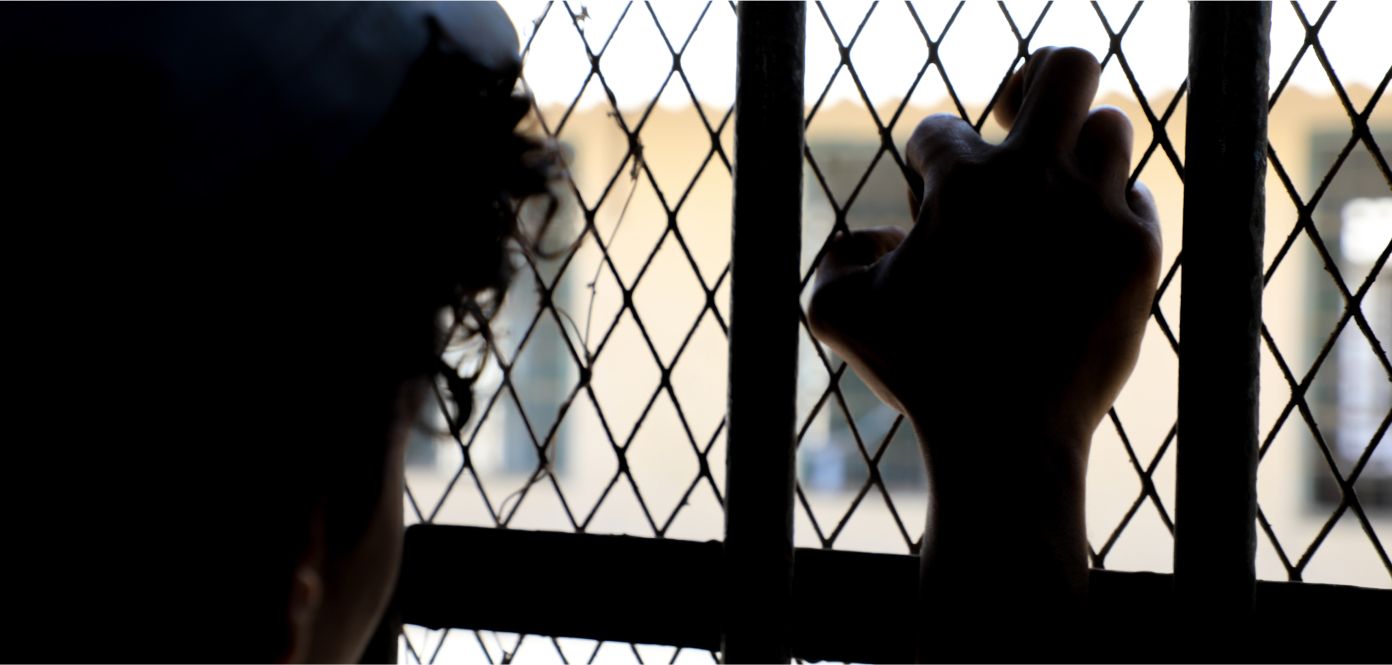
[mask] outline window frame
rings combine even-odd
[[[395,662],[402,623],[692,647],[718,651],[726,662],[786,662],[790,660],[913,661],[918,557],[792,547],[796,442],[795,411],[801,214],[803,176],[803,38],[807,6],[798,2],[740,4],[734,196],[725,540],[705,542],[421,524],[408,528],[400,589],[363,662]],[[1092,569],[1091,614],[1102,625],[1124,627],[1101,641],[1122,646],[1155,640],[1153,620],[1174,621],[1179,617],[1253,616],[1271,638],[1290,617],[1309,624],[1319,616],[1389,618],[1392,590],[1256,580],[1259,346],[1262,342],[1261,289],[1251,289],[1263,276],[1270,2],[1264,3],[1193,3],[1191,21],[1183,266],[1191,288],[1181,303],[1185,345],[1181,347],[1175,505],[1205,510],[1175,510],[1175,574],[1130,573]],[[1280,634],[1283,660],[1324,648],[1317,634],[1296,638]],[[608,597],[663,611],[606,617],[592,610]],[[479,577],[455,564],[464,557],[494,574]],[[1250,635],[1232,631],[1233,648],[1249,648]],[[1338,607],[1340,612],[1315,615],[1316,608]]]

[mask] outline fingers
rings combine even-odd
[[[816,288],[849,274],[863,272],[870,266],[898,247],[908,235],[904,230],[894,226],[883,226],[872,229],[852,231],[849,235],[840,233],[832,242],[826,254],[819,265],[816,281]]]
[[[807,310],[808,322],[816,338],[841,352],[845,351],[844,343],[857,337],[856,329],[864,319],[872,291],[870,267],[895,250],[908,234],[897,227],[879,227],[838,235],[832,242],[818,267],[815,288]]]
[[[1098,86],[1100,67],[1091,53],[1083,49],[1046,47],[1036,50],[1027,65],[1008,82],[996,112],[997,119],[1010,128],[1009,142],[1066,152],[1073,151]],[[1012,91],[1012,86],[1018,86],[1018,92]]]
[[[1132,212],[1144,223],[1149,227],[1158,232],[1159,226],[1159,218],[1154,198],[1148,187],[1138,180],[1127,193],[1127,203]]]
[[[959,161],[982,153],[990,147],[969,124],[957,116],[949,114],[935,114],[924,119],[917,125],[906,146],[905,155],[908,170],[918,175],[919,182],[909,184],[909,201],[911,212],[916,218],[923,198],[925,183],[932,183],[935,175]]]
[[[1025,71],[1028,65],[1028,61],[1025,66],[1015,71],[1007,81],[993,110],[993,116],[1001,127],[1010,131],[1020,110],[1023,96]]]
[[[1079,166],[1084,176],[1101,184],[1105,195],[1122,197],[1130,171],[1134,131],[1125,113],[1114,107],[1104,106],[1090,112],[1080,131],[1076,151]]]
[[[955,115],[941,113],[929,116],[919,123],[910,137],[906,146],[906,160],[910,168],[924,176],[928,175],[932,168],[945,158],[956,158],[977,153],[990,147],[967,122]]]

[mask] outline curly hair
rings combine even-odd
[[[394,389],[404,381],[423,376],[442,376],[457,409],[448,426],[456,435],[472,415],[473,385],[483,364],[466,373],[442,360],[445,351],[465,343],[486,354],[492,338],[489,325],[502,306],[514,273],[514,254],[547,255],[539,246],[560,204],[552,189],[564,169],[553,144],[515,131],[531,107],[530,97],[514,92],[518,72],[490,70],[459,54],[444,32],[432,22],[430,46],[410,71],[396,102],[372,136],[351,156],[336,179],[339,194],[355,217],[380,216],[381,232],[357,244],[357,250],[379,256],[380,266],[367,272],[376,283],[358,285],[363,305],[375,314],[378,330],[359,330],[354,343],[381,349],[370,372],[381,389]],[[524,203],[539,204],[541,215],[536,229],[524,229],[518,220]],[[378,395],[374,404],[390,403],[379,390],[365,390],[363,396]],[[440,326],[440,311],[448,311],[447,326]],[[357,528],[338,531],[351,540]]]
[[[251,253],[282,255],[254,286],[239,285],[235,290],[264,300],[246,306],[261,320],[278,321],[274,337],[261,345],[271,351],[258,364],[287,385],[266,390],[267,409],[288,414],[277,435],[282,444],[276,468],[248,472],[272,488],[243,511],[261,522],[248,527],[290,546],[306,536],[303,527],[312,511],[324,509],[327,557],[345,554],[361,541],[382,494],[385,443],[391,429],[416,416],[403,410],[424,404],[426,385],[441,378],[457,408],[449,427],[457,433],[470,418],[477,370],[462,372],[442,359],[446,351],[467,343],[476,356],[487,353],[492,336],[488,325],[504,303],[518,253],[542,254],[538,244],[559,204],[552,191],[562,167],[553,147],[516,130],[530,108],[530,99],[514,92],[517,71],[490,71],[457,52],[442,31],[433,28],[429,49],[412,67],[392,107],[370,136],[320,183],[305,183],[298,169],[257,168],[256,180],[234,191],[271,192],[222,209],[242,227],[258,224],[255,208],[279,207],[275,220],[293,219],[290,225],[269,224],[250,235],[275,239],[275,247],[259,246]],[[299,547],[254,554],[264,559],[240,573],[240,597],[283,597]],[[536,225],[519,223],[524,203],[543,214]]]
[[[63,537],[61,528],[35,559],[58,573],[37,576],[35,598],[74,620],[106,625],[112,641],[91,640],[93,655],[74,660],[149,660],[144,617],[167,620],[161,652],[181,661],[205,653],[210,628],[228,638],[219,658],[250,662],[278,652],[268,641],[284,634],[284,604],[316,510],[324,510],[326,558],[342,555],[360,542],[381,499],[389,435],[402,422],[402,397],[442,374],[459,411],[453,428],[468,420],[475,376],[441,362],[446,347],[466,341],[489,343],[488,323],[504,302],[517,252],[534,252],[557,205],[551,191],[562,168],[549,144],[516,131],[531,102],[514,91],[519,71],[481,67],[432,22],[426,53],[415,60],[385,116],[343,160],[332,163],[305,139],[306,129],[263,108],[276,101],[258,98],[226,113],[264,113],[253,135],[212,122],[195,138],[168,106],[170,80],[149,60],[83,54],[55,57],[0,52],[0,70],[8,74],[4,192],[23,238],[14,245],[43,258],[30,278],[55,284],[37,297],[46,308],[20,318],[40,336],[72,328],[64,353],[100,347],[99,359],[52,375],[106,381],[92,402],[94,442],[74,456],[85,469],[56,514],[80,515],[86,526]],[[227,168],[191,187],[189,154]],[[520,204],[535,200],[543,214],[538,231],[519,224]],[[234,101],[267,89],[247,84],[227,94]],[[237,141],[254,141],[266,151],[229,149]],[[68,577],[65,593],[37,587]],[[103,543],[100,562],[89,557],[90,543]]]

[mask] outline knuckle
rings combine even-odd
[[[1090,112],[1096,121],[1113,125],[1123,126],[1129,129],[1132,124],[1127,114],[1119,108],[1109,105],[1106,105],[1095,108]]]
[[[1079,139],[1085,142],[1095,153],[1099,153],[1121,149],[1129,156],[1135,133],[1129,118],[1121,111],[1114,109],[1099,109],[1092,112],[1083,127],[1083,134]]]
[[[958,116],[948,113],[938,113],[927,116],[919,122],[914,132],[915,136],[925,132],[930,133],[940,131],[948,127],[954,127],[963,122]]]
[[[1100,71],[1100,65],[1091,52],[1083,48],[1071,47],[1051,47],[1047,57],[1050,61],[1069,68],[1075,68],[1087,71]]]
[[[911,157],[923,158],[933,151],[940,150],[947,145],[951,145],[953,141],[943,140],[959,131],[964,121],[952,114],[940,113],[928,116],[918,123],[911,135],[908,144]]]

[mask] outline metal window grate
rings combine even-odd
[[[1386,263],[1392,244],[1384,248],[1367,274],[1345,276],[1317,226],[1314,213],[1352,152],[1363,147],[1392,191],[1392,172],[1369,125],[1369,118],[1388,85],[1391,68],[1361,110],[1356,107],[1331,64],[1320,41],[1320,31],[1336,6],[1330,1],[1312,23],[1299,4],[1292,2],[1291,8],[1304,31],[1304,41],[1272,93],[1268,107],[1274,111],[1288,82],[1304,58],[1317,59],[1349,120],[1348,139],[1308,200],[1302,196],[1273,144],[1267,146],[1270,163],[1299,218],[1265,271],[1263,284],[1268,286],[1294,246],[1302,237],[1310,243],[1341,297],[1343,310],[1306,373],[1301,377],[1282,353],[1265,322],[1261,332],[1266,350],[1275,362],[1290,391],[1290,398],[1261,442],[1260,453],[1263,461],[1294,410],[1298,412],[1338,489],[1339,502],[1309,543],[1295,543],[1288,537],[1284,547],[1266,513],[1258,507],[1258,523],[1292,581],[1301,581],[1309,562],[1346,512],[1351,511],[1390,577],[1392,564],[1354,488],[1374,452],[1384,441],[1392,416],[1390,408],[1351,469],[1343,471],[1307,400],[1313,384],[1342,335],[1362,335],[1391,382],[1392,370],[1387,354],[1362,311],[1365,297]]]
[[[699,30],[717,20],[733,20],[734,4],[708,3],[684,34],[673,33],[652,5],[629,3],[607,31],[588,30],[589,8],[565,2],[547,4],[536,19],[522,49],[525,60],[539,34],[552,37],[561,26],[579,37],[573,57],[590,63],[582,85],[559,117],[550,120],[540,107],[532,109],[540,134],[564,142],[585,93],[597,89],[606,98],[608,114],[626,142],[625,152],[599,188],[584,187],[567,175],[570,202],[582,220],[582,244],[572,245],[559,257],[543,263],[525,254],[510,298],[535,290],[535,311],[527,312],[514,346],[501,339],[490,340],[487,359],[500,377],[491,393],[481,392],[469,426],[457,427],[452,409],[442,397],[439,405],[462,457],[459,467],[433,502],[416,496],[408,479],[406,492],[410,509],[420,523],[433,523],[456,492],[478,493],[491,527],[515,527],[519,509],[537,492],[554,492],[568,529],[578,533],[595,530],[595,516],[621,485],[630,488],[653,538],[667,537],[675,520],[697,492],[709,492],[723,508],[722,485],[711,462],[725,430],[723,417],[712,431],[699,430],[687,418],[672,377],[679,364],[709,362],[685,352],[703,324],[715,326],[722,338],[729,334],[722,303],[730,269],[727,256],[718,270],[698,259],[683,232],[683,213],[699,180],[708,172],[728,181],[732,163],[727,144],[734,106],[715,112],[697,94],[680,61]],[[710,145],[694,175],[674,189],[664,190],[644,154],[644,132],[663,94],[670,89],[685,93],[693,105]],[[645,501],[644,484],[635,476],[630,454],[651,413],[664,394],[674,410],[681,429],[659,433],[668,440],[642,443],[689,446],[698,469],[670,511]],[[613,474],[591,505],[570,500],[555,469],[559,434],[570,410],[591,407],[616,462]],[[638,114],[623,108],[606,73],[607,53],[638,23],[659,32],[672,66]],[[697,312],[674,351],[664,348],[639,310],[641,287],[655,265],[683,263],[699,286]],[[506,409],[520,421],[531,450],[529,469],[519,488],[505,496],[489,488],[475,461],[481,433]],[[463,640],[476,642],[488,661],[510,662],[522,652],[551,649],[564,662],[591,662],[619,645],[641,663],[660,657],[647,646],[472,631]],[[554,415],[529,406],[516,369],[544,327],[558,328],[571,381]],[[649,357],[659,376],[632,425],[609,416],[592,379],[605,369],[604,360],[617,355],[629,362]],[[651,189],[666,219],[665,227],[632,274],[623,274],[630,266],[611,252],[620,224],[635,225],[628,208],[640,186]],[[586,311],[568,311],[560,296],[568,281],[591,288],[614,287],[623,301],[607,320],[586,320]],[[403,636],[407,653],[416,662],[434,662],[452,631],[410,630]],[[663,662],[684,660],[702,650],[661,647]],[[598,272],[589,275],[578,256],[590,248],[599,251]],[[628,321],[636,328],[639,347],[615,334]],[[604,233],[606,215],[618,220]],[[674,245],[682,258],[661,252]]]
[[[489,631],[467,631],[471,635],[461,635],[469,643],[467,652],[482,655],[477,661],[501,665],[517,662],[551,661],[565,664],[625,661],[630,660],[636,663],[672,664],[680,661],[687,662],[691,656],[700,656],[699,663],[705,659],[700,650],[687,648],[601,641],[514,633],[497,633]],[[450,629],[435,631],[417,630],[414,642],[409,636],[403,639],[409,662],[422,663],[446,662],[440,656],[451,654],[443,651]]]
[[[480,392],[473,422],[452,440],[463,459],[441,491],[430,496],[407,484],[410,509],[421,523],[437,522],[452,497],[477,496],[489,527],[519,528],[523,506],[545,494],[553,495],[558,519],[549,529],[602,533],[596,516],[618,494],[631,492],[650,537],[667,538],[689,502],[707,494],[723,511],[723,418],[704,428],[687,415],[694,399],[673,383],[677,369],[708,361],[690,359],[690,342],[704,330],[728,337],[729,254],[713,263],[691,240],[692,207],[703,177],[730,178],[732,107],[711,108],[680,64],[695,36],[714,21],[734,21],[736,5],[707,3],[689,29],[672,30],[661,6],[628,3],[613,23],[596,30],[586,6],[548,2],[534,23],[525,52],[561,29],[576,44],[573,57],[588,64],[580,89],[558,115],[534,109],[540,132],[562,142],[575,133],[583,96],[602,95],[619,148],[598,183],[567,182],[586,247],[567,249],[555,262],[524,261],[517,280],[520,292],[535,292],[535,301],[519,299],[517,333],[491,346],[486,361],[496,373],[496,387]],[[1354,107],[1319,44],[1319,31],[1334,6],[1330,2],[1313,24],[1292,4],[1306,32],[1306,41],[1270,98],[1273,109],[1297,64],[1313,50],[1353,125],[1346,144],[1314,195],[1304,201],[1271,146],[1269,159],[1300,217],[1264,276],[1268,284],[1300,235],[1307,237],[1336,286],[1345,309],[1307,374],[1298,379],[1264,325],[1261,335],[1292,393],[1282,413],[1261,442],[1264,457],[1291,412],[1299,410],[1340,492],[1339,504],[1293,564],[1263,512],[1258,523],[1294,581],[1343,515],[1352,511],[1390,574],[1392,566],[1353,488],[1389,426],[1390,411],[1351,470],[1338,466],[1306,398],[1323,362],[1352,321],[1391,378],[1392,368],[1362,309],[1363,299],[1392,249],[1383,249],[1373,270],[1355,286],[1345,280],[1313,221],[1314,211],[1346,157],[1361,144],[1392,188],[1392,176],[1367,121],[1388,83],[1387,75],[1362,111]],[[907,2],[902,10],[921,36],[928,55],[900,100],[887,109],[875,103],[856,69],[859,54],[881,47],[861,40],[863,28],[877,12],[901,11],[897,5],[872,5],[855,21],[843,23],[818,2],[808,18],[833,39],[841,58],[806,113],[805,128],[824,121],[832,86],[849,77],[879,142],[867,167],[855,173],[849,193],[831,183],[830,157],[814,144],[804,150],[809,186],[826,199],[835,219],[829,232],[807,233],[801,284],[805,304],[816,267],[834,233],[854,227],[856,214],[870,205],[869,186],[876,169],[905,169],[893,136],[924,77],[939,77],[957,114],[982,132],[1003,84],[1023,61],[1042,27],[1059,14],[1051,2],[1029,15],[999,2],[1000,30],[1009,30],[1017,49],[990,102],[977,113],[961,101],[939,52],[949,35],[962,40],[962,2],[939,25]],[[798,412],[797,437],[801,446],[814,420],[835,412],[847,425],[848,446],[866,471],[853,496],[833,513],[818,509],[801,482],[794,489],[798,509],[823,549],[857,548],[846,527],[874,494],[881,497],[903,552],[917,553],[922,533],[899,505],[884,468],[894,440],[908,429],[899,417],[885,427],[867,425],[848,397],[846,366],[812,338],[803,312],[800,343],[824,388]],[[409,628],[402,641],[410,659],[431,663],[463,642],[490,663],[532,658],[577,662],[630,656],[639,661],[720,658],[717,651],[473,630]],[[1173,81],[1178,90],[1159,100],[1146,97],[1123,48],[1125,37],[1144,30],[1149,10],[1139,2],[1116,14],[1093,4],[1098,37],[1105,36],[1104,76],[1120,71],[1146,122],[1132,114],[1139,133],[1151,132],[1130,179],[1174,175],[1182,187],[1185,166],[1171,136],[1173,117],[1184,115],[1188,80]],[[1141,489],[1089,545],[1093,567],[1102,568],[1148,499],[1169,534],[1174,534],[1172,495],[1155,478],[1172,460],[1177,424],[1156,427],[1112,410],[1108,416],[1118,441]],[[690,98],[700,123],[691,133],[710,140],[694,175],[673,185],[653,163],[662,147],[649,140],[660,97],[674,93]],[[615,466],[594,498],[582,498],[555,472],[563,427],[578,409],[594,413]],[[637,111],[620,102],[620,86],[606,70],[634,25],[658,31],[672,64]],[[657,490],[632,463],[655,428],[653,413],[669,403],[678,424],[662,431],[661,445],[691,449],[693,477],[679,487],[671,509],[647,499]],[[500,491],[479,469],[485,428],[509,413],[525,433],[525,474]],[[642,295],[655,270],[676,265],[691,276],[691,322],[666,341]],[[630,424],[595,386],[614,358],[638,359],[652,378]],[[529,404],[522,364],[541,354],[544,334],[552,334],[568,373],[556,404]],[[1181,260],[1178,253],[1170,260],[1153,304],[1151,338],[1178,356],[1176,307],[1162,307],[1162,298],[1177,299]],[[639,190],[665,220],[629,262],[615,247],[630,239],[616,227]],[[565,303],[567,289],[597,288],[594,281],[620,294],[591,326]],[[585,252],[594,252],[598,274],[583,266]],[[1167,234],[1167,245],[1178,246],[1178,234]],[[445,419],[455,417],[441,399]]]

